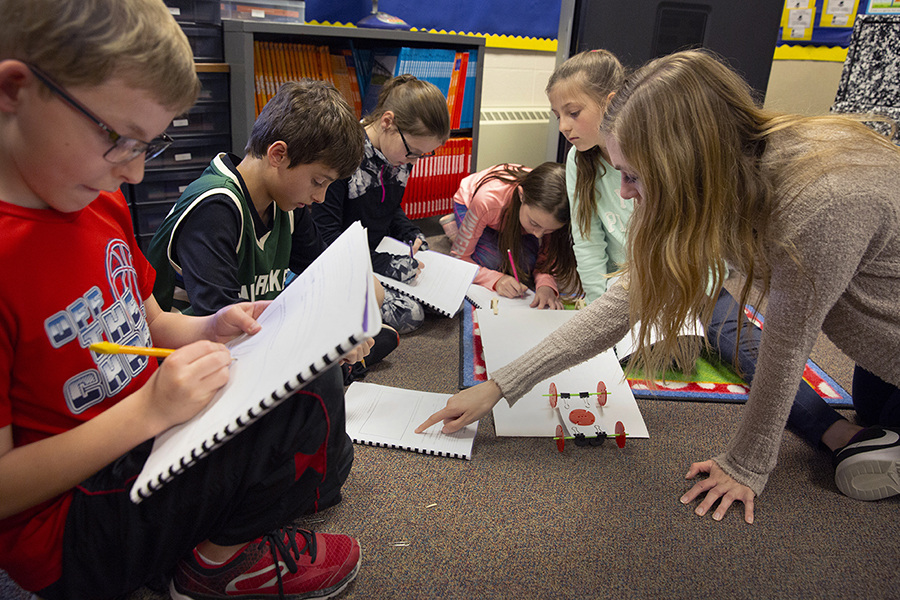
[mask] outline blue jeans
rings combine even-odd
[[[499,244],[499,231],[489,227],[485,227],[471,256],[472,260],[480,266],[499,272],[501,267],[503,258]],[[530,273],[534,270],[540,248],[540,240],[533,235],[525,234],[522,238],[522,244],[521,249]],[[465,205],[454,202],[454,217],[459,228],[468,210]]]
[[[877,425],[895,427],[900,427],[900,388],[886,382],[868,371],[857,365],[854,372],[852,391],[854,406],[860,421],[865,425]]]
[[[761,334],[761,330],[748,320],[733,297],[726,290],[722,289],[717,300],[711,320],[707,329],[707,338],[712,347],[726,364],[734,365],[735,345],[738,328],[738,316],[742,327],[737,362],[742,372],[742,376],[748,385],[752,382],[755,372]],[[808,383],[801,381],[786,426],[814,446],[818,446],[825,431],[837,421],[843,418],[838,412],[826,403]],[[854,385],[854,400],[856,397],[856,390]]]

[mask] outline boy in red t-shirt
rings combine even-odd
[[[130,480],[139,472],[157,434],[199,412],[227,381],[231,357],[222,342],[259,329],[256,319],[267,303],[242,303],[204,318],[163,312],[151,294],[155,274],[136,246],[130,215],[118,186],[142,180],[144,163],[169,145],[163,132],[174,117],[190,107],[199,92],[190,46],[161,0],[0,0],[0,255],[0,566],[24,587],[44,598],[106,598],[124,595],[165,574],[175,574],[171,592],[174,598],[217,598],[282,594],[286,598],[331,596],[348,584],[359,568],[359,544],[348,536],[315,534],[284,527],[298,516],[337,500],[346,472],[331,465],[345,451],[342,381],[334,368],[272,411],[280,416],[263,418],[139,504],[129,501]],[[146,357],[96,355],[87,346],[103,340],[132,345],[156,345],[178,348],[161,366]]]

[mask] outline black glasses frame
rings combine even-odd
[[[114,164],[121,164],[129,162],[142,154],[145,154],[145,161],[149,161],[159,155],[171,145],[174,140],[164,133],[148,142],[124,136],[116,132],[113,128],[97,117],[87,108],[71,96],[58,84],[53,81],[48,75],[38,68],[32,65],[27,65],[35,77],[56,95],[99,127],[107,136],[112,146],[104,155],[104,159]]]
[[[407,152],[406,158],[411,159],[418,159],[428,157],[435,156],[435,151],[420,154],[412,152],[401,130],[397,126],[397,130],[399,134]]]

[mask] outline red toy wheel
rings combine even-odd
[[[616,438],[616,442],[619,448],[624,448],[626,443],[626,439],[625,430],[624,424],[620,421],[618,421],[615,426]]]
[[[602,407],[606,405],[608,396],[606,385],[603,381],[599,381],[597,388],[598,405]]]
[[[549,386],[549,398],[550,406],[555,409],[557,406],[558,393],[556,388],[555,383],[551,382]]]
[[[559,452],[563,452],[565,447],[564,431],[562,425],[557,425],[556,432],[556,441],[557,447]]]

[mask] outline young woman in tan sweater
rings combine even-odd
[[[731,267],[743,274],[746,282],[738,299],[745,304],[753,289],[768,300],[757,365],[743,420],[723,453],[691,466],[687,478],[708,474],[680,499],[686,504],[705,494],[694,511],[701,516],[719,503],[712,516],[719,521],[735,500],[743,502],[745,520],[752,523],[754,498],[762,491],[776,463],[783,430],[808,356],[820,330],[856,363],[853,398],[859,419],[868,429],[839,418],[824,431],[821,441],[835,451],[836,481],[842,492],[858,499],[873,500],[900,493],[900,284],[900,149],[855,120],[839,116],[805,117],[777,114],[759,109],[742,79],[706,52],[687,51],[656,59],[632,75],[611,102],[604,125],[613,166],[622,171],[622,195],[635,199],[623,279],[561,328],[516,361],[492,374],[492,380],[451,397],[447,406],[420,426],[420,431],[442,420],[448,433],[482,417],[504,396],[511,405],[540,381],[608,349],[638,320],[636,366],[658,372],[673,360],[689,367],[699,352],[701,342],[688,346],[676,334],[685,319],[697,316],[707,323],[715,304],[707,289],[720,289]],[[649,346],[650,328],[656,326],[664,333],[662,342]]]

